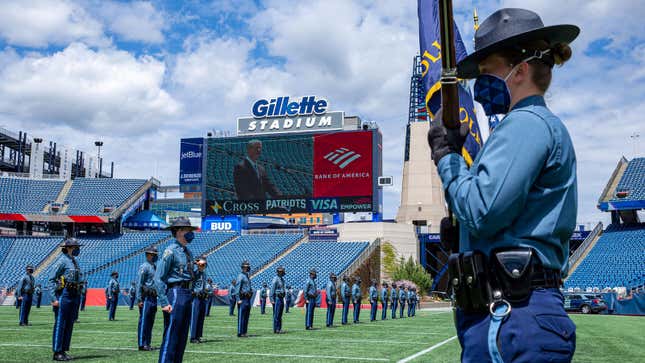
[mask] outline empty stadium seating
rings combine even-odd
[[[207,272],[210,278],[220,286],[228,286],[231,280],[239,274],[240,270],[240,265],[243,260],[248,260],[251,265],[252,273],[264,265],[273,260],[298,241],[303,238],[302,234],[294,234],[246,235],[239,237],[208,256],[208,265]]]
[[[314,268],[318,271],[317,286],[320,289],[324,289],[330,273],[340,274],[369,246],[369,242],[322,242],[313,242],[303,243],[290,253],[274,263],[274,267],[284,266],[286,270],[285,280],[286,284],[293,286],[294,289],[303,289],[309,275],[309,269]],[[261,273],[252,280],[254,288],[259,288],[264,281],[269,285],[276,274],[275,268],[270,268]]]
[[[619,200],[623,201],[632,200],[645,200],[645,158],[634,158],[629,162],[625,171],[616,188],[616,192],[628,192],[627,196],[623,198],[612,198],[616,201]]]
[[[130,179],[114,179],[104,178],[100,179],[86,178],[75,179],[67,196],[66,200],[70,204],[65,214],[72,215],[93,215],[110,214],[103,212],[103,207],[107,205],[115,208],[121,205],[139,189],[145,184],[146,180]]]
[[[143,249],[148,246],[171,236],[168,232],[141,232],[139,233],[129,233],[116,236],[96,237],[78,238],[82,245],[80,254],[78,258],[78,262],[81,269],[84,273],[92,273],[94,269],[133,253]],[[42,283],[45,283],[55,264],[54,262],[36,276],[37,280]],[[91,285],[89,287],[101,287],[100,283],[99,286]]]
[[[29,263],[37,267],[60,243],[63,238],[51,237],[15,237],[13,242],[4,255],[4,259],[0,265],[0,286],[13,286],[17,281],[25,272],[25,268]]]
[[[0,213],[26,213],[33,214],[42,213],[43,209],[48,202],[55,200],[64,185],[64,181],[9,178],[0,178]]]
[[[645,284],[645,223],[630,225],[617,225],[613,224],[608,227],[592,249],[569,278],[565,282],[565,288],[579,288],[583,289],[596,287],[600,288],[611,287],[633,287]]]

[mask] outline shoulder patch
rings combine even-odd
[[[167,258],[169,256],[173,254],[172,250],[168,248],[164,251],[163,258]]]

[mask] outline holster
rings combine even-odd
[[[497,282],[495,288],[499,289],[506,300],[512,303],[519,303],[529,298],[531,290],[531,279],[533,275],[535,265],[539,263],[531,248],[515,248],[507,250],[501,250],[493,251],[491,258],[492,269]]]
[[[468,252],[452,254],[449,257],[449,270],[450,284],[453,290],[456,306],[467,313],[477,313],[486,312],[488,305],[492,300],[490,282],[486,257],[481,251],[470,251]]]

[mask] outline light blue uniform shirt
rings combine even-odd
[[[35,284],[35,280],[33,276],[28,274],[24,274],[22,278],[20,280],[15,290],[17,295],[22,295],[23,291],[26,293],[33,293],[34,288]]]
[[[531,96],[519,101],[495,129],[469,169],[460,155],[454,153],[445,156],[438,162],[438,169],[449,204],[460,223],[460,251],[480,250],[488,255],[494,248],[522,246],[534,248],[544,266],[548,268],[559,269],[566,275],[568,267],[569,240],[575,227],[577,208],[576,158],[572,142],[565,126],[546,106],[542,96]]]
[[[362,297],[360,288],[358,284],[353,284],[352,289],[352,297],[354,301],[357,301],[361,299]]]
[[[143,293],[143,288],[152,289],[154,288],[155,284],[154,285],[155,266],[146,260],[139,268],[137,288],[136,301],[138,303],[142,301]]]
[[[351,292],[349,286],[346,282],[343,282],[341,285],[341,298],[343,299],[352,297],[351,296]]]
[[[387,288],[383,287],[381,290],[381,301],[384,302],[388,301],[388,292]]]
[[[158,302],[161,307],[166,307],[169,303],[166,294],[167,284],[183,282],[191,282],[193,278],[196,266],[192,264],[190,251],[182,246],[177,240],[166,248],[162,256],[159,260],[154,279],[158,297]]]
[[[408,296],[406,291],[402,289],[399,292],[399,300],[401,303],[405,303],[407,300]]]
[[[120,286],[118,282],[115,278],[111,278],[108,283],[108,298],[112,299],[115,295],[118,296],[120,290]]]
[[[376,301],[378,298],[378,291],[376,287],[372,286],[371,286],[369,290],[370,301],[371,300],[372,300]]]
[[[283,297],[285,294],[285,285],[283,277],[277,276],[275,276],[272,281],[271,288],[271,298],[273,302],[277,299],[275,298]]]
[[[51,302],[57,301],[56,290],[58,286],[59,282],[63,284],[79,284],[81,282],[81,271],[74,259],[67,254],[63,254],[56,264],[49,277],[49,293]]]
[[[310,299],[308,298],[313,298],[316,296],[317,290],[315,279],[309,278],[307,280],[304,291],[305,294],[305,298]]]
[[[247,273],[240,273],[237,278],[237,294],[241,297],[242,294],[252,294],[252,292],[251,283]]]
[[[329,280],[327,283],[326,288],[326,298],[328,302],[335,303],[337,300],[337,289],[336,285],[333,281]]]

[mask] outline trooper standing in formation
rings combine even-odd
[[[389,299],[388,292],[388,286],[387,282],[383,282],[380,294],[382,307],[381,320],[386,320],[387,316],[388,303]]]
[[[211,307],[213,302],[214,296],[214,287],[213,282],[211,278],[206,279],[205,292],[207,297],[205,303],[206,305],[205,316],[208,317],[210,316]]]
[[[197,269],[193,286],[193,296],[190,333],[190,343],[202,343],[201,337],[203,336],[203,331],[206,309],[207,292],[206,291],[207,278],[205,270],[207,266],[206,256],[200,256],[196,261]]]
[[[354,320],[352,321],[356,324],[359,323],[362,296],[360,287],[361,281],[360,277],[357,276],[351,290],[352,291],[353,311],[353,316]]]
[[[289,310],[292,304],[293,300],[293,290],[291,286],[289,285],[288,284],[286,288],[285,303],[285,313],[289,313]]]
[[[392,300],[391,305],[391,315],[392,319],[396,319],[397,311],[398,308],[399,292],[395,283],[392,283],[392,287],[390,292],[391,300]]]
[[[408,309],[407,316],[410,317],[414,316],[414,312],[416,303],[416,299],[417,299],[414,286],[409,289],[408,296]]]
[[[107,283],[106,286],[104,290],[105,302],[106,311],[109,311],[110,307],[109,289],[109,285]]]
[[[136,298],[139,309],[138,334],[138,349],[144,351],[149,351],[153,350],[151,345],[152,331],[155,319],[157,308],[157,292],[155,287],[154,278],[156,267],[156,263],[158,259],[158,251],[156,247],[152,246],[145,249],[145,254],[146,260],[140,266],[138,272],[138,278]]]
[[[399,301],[400,311],[399,316],[400,318],[404,318],[404,311],[405,309],[408,296],[407,295],[407,287],[402,285],[399,291]]]
[[[304,290],[306,301],[305,303],[306,305],[305,324],[306,330],[313,330],[314,310],[315,312],[316,301],[318,294],[316,283],[317,273],[315,269],[311,269],[309,272],[309,277],[306,283]]]
[[[154,278],[158,299],[158,303],[168,315],[168,325],[164,327],[164,334],[159,354],[159,363],[174,362],[181,362],[188,338],[192,298],[192,285],[196,271],[193,261],[192,253],[187,246],[195,237],[194,233],[195,227],[191,226],[190,221],[184,217],[179,217],[169,226],[174,240],[165,250],[159,261]]]
[[[136,282],[134,281],[132,281],[129,290],[129,296],[130,302],[129,310],[133,310],[136,298]]]
[[[109,309],[109,313],[108,315],[109,321],[114,321],[117,307],[119,302],[120,286],[118,280],[118,272],[114,270],[111,274],[111,278],[108,283],[108,289]]]
[[[82,285],[80,301],[80,311],[85,311],[86,302],[87,294],[87,281],[85,280],[83,280]]]
[[[34,290],[34,294],[36,299],[36,308],[40,308],[42,300],[42,288],[40,284],[37,284]]]
[[[241,272],[237,278],[237,291],[239,295],[238,306],[238,332],[237,336],[245,338],[248,337],[248,326],[251,307],[251,299],[253,295],[253,291],[251,285],[251,281],[249,275],[251,267],[249,261],[243,261],[241,265]]]
[[[372,322],[376,320],[376,316],[378,305],[378,297],[377,280],[373,279],[371,280],[372,284],[369,289],[370,307],[370,321]]]
[[[351,299],[351,290],[349,284],[349,279],[345,274],[342,279],[343,281],[340,288],[341,294],[342,303],[343,307],[342,308],[342,312],[341,321],[342,325],[346,325],[348,321],[349,306]]]
[[[333,327],[333,324],[336,307],[337,299],[337,288],[336,284],[337,280],[337,276],[333,273],[330,273],[329,277],[329,281],[327,282],[326,289],[327,316],[326,317],[326,327]]]
[[[229,303],[229,316],[235,316],[234,310],[237,305],[238,294],[237,287],[237,280],[233,279],[229,287],[228,295]]]
[[[34,268],[32,265],[27,265],[25,274],[19,281],[15,291],[15,294],[20,302],[19,322],[19,326],[25,326],[29,325],[28,320],[33,300],[33,296],[35,285],[35,281],[33,276]]]
[[[49,290],[51,303],[52,307],[59,310],[54,312],[56,318],[53,331],[53,360],[58,361],[68,361],[72,359],[66,352],[70,350],[70,346],[73,327],[80,302],[81,276],[81,272],[75,257],[79,255],[81,246],[77,240],[73,238],[68,238],[61,245],[63,254],[54,267],[49,278]],[[57,289],[62,289],[59,294]]]
[[[283,266],[279,266],[276,271],[276,275],[273,280],[271,284],[271,293],[270,297],[273,308],[273,332],[276,334],[282,334],[282,318],[284,306],[285,290],[284,276],[286,272]]]
[[[266,302],[268,294],[267,293],[267,283],[263,281],[262,286],[262,287],[260,291],[260,304],[261,314],[264,315],[266,311]]]

